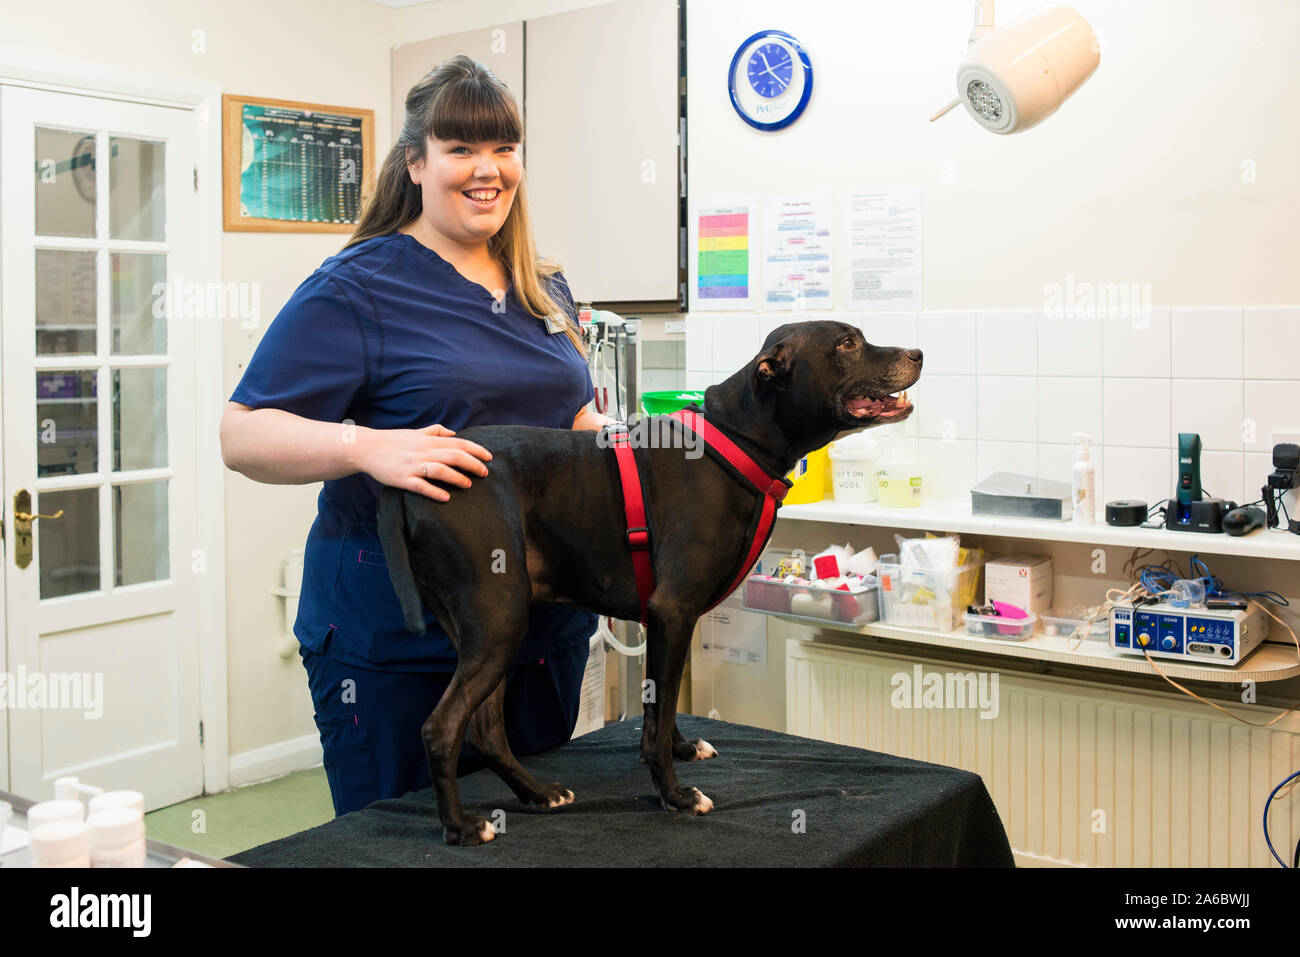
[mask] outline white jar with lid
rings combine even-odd
[[[83,821],[63,819],[41,824],[31,830],[29,838],[29,850],[34,867],[45,868],[84,868],[90,866],[88,851],[88,827]]]
[[[80,800],[72,799],[57,799],[38,803],[31,806],[26,813],[27,828],[29,832],[33,832],[41,825],[58,821],[66,821],[83,822],[86,811]]]
[[[90,866],[97,868],[141,868],[145,866],[146,852],[145,828],[142,814],[138,809],[127,807],[117,807],[97,811],[89,816],[86,823],[89,832]]]
[[[98,811],[124,807],[136,809],[143,814],[144,809],[142,792],[127,790],[115,790],[101,793],[92,797],[88,803],[88,813],[92,815]]]
[[[856,433],[830,443],[829,452],[832,471],[834,501],[854,503],[876,502],[877,498],[877,464],[880,453],[879,445],[874,439],[862,433]]]

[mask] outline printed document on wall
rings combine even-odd
[[[922,190],[918,188],[900,188],[850,194],[847,201],[848,263],[848,297],[850,309],[883,310],[905,308],[922,309]]]
[[[829,192],[787,197],[767,197],[764,212],[764,305],[766,309],[799,311],[832,308],[832,201]]]

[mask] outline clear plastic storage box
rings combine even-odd
[[[1086,612],[1082,613],[1077,609],[1066,610],[1053,608],[1043,612],[1039,616],[1042,633],[1052,636],[1070,637],[1076,629],[1086,621]],[[1105,615],[1093,623],[1083,637],[1087,640],[1109,642],[1109,616]]]
[[[880,620],[887,624],[946,632],[950,632],[961,623],[961,617],[966,607],[976,602],[983,560],[951,568],[936,570],[903,567],[895,554],[881,556],[878,572],[880,592]]]
[[[876,579],[867,578],[861,586],[844,588],[830,588],[807,583],[787,582],[776,577],[777,566],[782,559],[790,556],[790,552],[771,552],[764,554],[755,572],[747,578],[742,587],[742,606],[749,611],[778,614],[816,624],[831,623],[854,626],[876,621],[879,616],[879,588]]]
[[[1025,640],[1033,635],[1037,619],[1032,613],[1023,619],[1012,618],[996,615],[984,615],[968,612],[964,614],[965,631],[969,635],[1016,641]]]

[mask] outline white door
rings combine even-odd
[[[191,565],[197,535],[194,314],[173,291],[195,273],[194,120],[190,110],[0,85],[0,318],[2,346],[5,667],[19,699],[7,708],[9,790],[34,800],[52,797],[54,778],[71,773],[98,787],[140,789],[150,809],[202,793],[198,663],[197,576]],[[33,516],[26,544],[19,512]]]

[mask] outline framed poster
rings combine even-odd
[[[362,201],[374,187],[374,111],[280,100],[224,95],[223,100],[223,145],[224,229],[228,231],[352,232],[359,218]]]
[[[689,287],[689,305],[692,310],[753,309],[759,301],[756,271],[758,251],[756,236],[757,204],[753,198],[737,199],[712,199],[692,209],[688,243]]]

